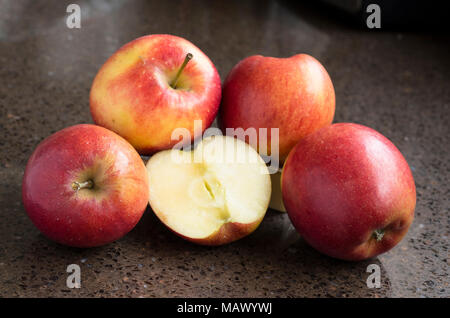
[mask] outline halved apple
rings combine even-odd
[[[163,151],[156,154],[148,161],[147,166],[149,177],[149,203],[158,218],[171,230],[182,237],[196,243],[206,245],[222,245],[239,239],[253,232],[261,222],[267,210],[271,194],[271,182],[268,170],[263,160],[253,148],[244,142],[234,138],[225,136],[212,136],[202,140],[194,151],[189,152],[175,149]]]
[[[282,198],[281,187],[281,177],[282,173],[281,169],[275,173],[271,174],[272,191],[271,198],[269,205],[270,208],[279,212],[286,212]]]

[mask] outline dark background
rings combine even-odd
[[[449,38],[442,28],[442,10],[423,6],[423,12],[437,13],[431,18],[413,20],[386,8],[387,15],[381,30],[366,29],[364,12],[349,13],[312,1],[124,1],[12,1],[0,0],[0,296],[72,296],[287,297],[322,296],[355,297],[411,296],[416,297],[449,297],[448,255],[449,217],[449,148],[450,80]],[[234,64],[246,57],[255,54],[284,57],[299,53],[311,54],[323,63],[332,78],[336,92],[336,122],[356,122],[376,129],[393,141],[410,164],[417,186],[416,218],[408,234],[400,244],[389,252],[374,259],[356,263],[343,262],[321,255],[307,246],[292,228],[286,214],[269,211],[261,225],[252,235],[232,244],[216,248],[197,246],[182,240],[167,230],[148,209],[138,226],[123,239],[103,247],[83,250],[59,246],[42,236],[27,217],[21,202],[21,181],[26,161],[41,140],[55,131],[74,124],[91,122],[88,97],[93,78],[104,61],[122,45],[140,36],[152,33],[169,33],[187,38],[205,52],[215,64],[223,80]],[[81,265],[82,289],[71,290],[66,287],[66,266],[73,263]],[[74,2],[82,7],[81,29],[67,29],[66,24],[66,6]],[[381,265],[381,289],[369,289],[366,285],[368,264]]]

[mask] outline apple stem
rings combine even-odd
[[[72,189],[76,191],[83,189],[92,189],[94,185],[94,182],[92,180],[88,180],[84,182],[78,182],[76,181],[72,183]]]
[[[377,242],[381,241],[383,239],[384,235],[385,234],[383,229],[378,229],[376,230],[375,230],[373,234]]]
[[[174,79],[170,85],[173,89],[176,89],[176,86],[180,76],[182,72],[188,63],[193,57],[193,54],[189,53],[187,53],[183,63],[182,64],[177,73]]]

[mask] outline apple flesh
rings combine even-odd
[[[220,110],[220,125],[225,135],[227,128],[242,128],[246,130],[254,127],[259,135],[259,128],[267,128],[268,132],[267,141],[269,155],[271,147],[279,147],[279,158],[282,163],[292,148],[304,137],[322,127],[331,124],[335,110],[335,95],[332,82],[325,68],[314,58],[305,54],[300,54],[287,58],[279,58],[256,56],[249,57],[241,61],[231,70],[224,83],[222,104]],[[270,145],[271,137],[271,128],[279,128],[279,145]],[[258,146],[262,137],[258,135]]]
[[[221,84],[219,74],[210,59],[198,48],[190,42],[180,37],[159,34],[141,37],[125,45],[109,58],[96,75],[90,93],[90,110],[95,123],[116,132],[127,140],[142,154],[149,155],[161,150],[170,149],[181,140],[176,136],[172,139],[172,132],[177,128],[184,128],[188,130],[192,140],[200,136],[212,123],[217,113],[221,97]],[[202,120],[202,130],[194,132],[194,120]],[[192,59],[185,63],[188,56]]]
[[[392,248],[404,237],[413,220],[416,198],[415,184],[408,164],[397,148],[385,137],[371,128],[355,124],[341,123],[326,127],[304,138],[291,152],[283,168],[282,181],[282,193],[285,206],[292,223],[307,242],[318,251],[333,257],[346,260],[363,260],[385,252]]]
[[[195,243],[206,245],[221,245],[237,240],[253,232],[261,222],[267,210],[270,198],[271,186],[268,170],[263,160],[254,149],[244,142],[234,138],[221,136],[213,136],[205,139],[191,152],[176,150],[169,150],[160,152],[151,157],[147,165],[147,169],[149,177],[149,204],[157,216],[167,227],[180,236]]]
[[[37,228],[47,237],[61,244],[77,247],[90,247],[102,245],[119,239],[133,228],[141,217],[148,203],[148,178],[144,163],[133,147],[125,140],[116,134],[102,127],[86,124],[73,126],[62,130],[50,136],[40,143],[28,161],[23,179],[22,190],[23,203],[28,215]]]

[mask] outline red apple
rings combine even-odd
[[[40,231],[49,238],[59,243],[76,247],[90,247],[102,245],[119,239],[133,228],[141,217],[148,203],[148,178],[145,166],[139,155],[129,143],[118,135],[102,127],[84,124],[70,127],[53,134],[40,143],[28,161],[23,179],[22,190],[23,204],[31,220]]]
[[[190,42],[182,38],[170,35],[149,35],[137,39],[125,45],[109,58],[96,75],[90,93],[90,110],[95,123],[116,132],[127,140],[142,154],[152,154],[158,151],[171,148],[180,141],[179,136],[171,137],[175,128],[185,128],[189,131],[191,140],[200,136],[212,123],[217,113],[221,97],[221,84],[219,74],[210,59],[198,48]],[[194,120],[202,120],[202,129],[194,132]]]
[[[371,128],[351,123],[342,123],[325,127],[303,139],[291,152],[284,166],[282,177],[282,191],[283,201],[293,225],[308,243],[317,250],[332,257],[347,260],[363,260],[385,252],[392,248],[404,237],[413,220],[416,198],[415,184],[408,164],[397,148],[385,137]]]
[[[271,128],[279,128],[279,157],[282,162],[296,143],[307,135],[332,122],[335,110],[335,95],[333,85],[325,68],[314,58],[305,54],[300,54],[287,58],[278,58],[258,56],[251,56],[238,63],[231,71],[227,77],[224,84],[222,105],[220,111],[220,122],[222,130],[226,133],[226,128],[242,128],[246,130],[250,128],[255,128],[259,135],[259,128],[268,128],[268,151],[270,155]],[[262,137],[258,135],[258,146]]]

